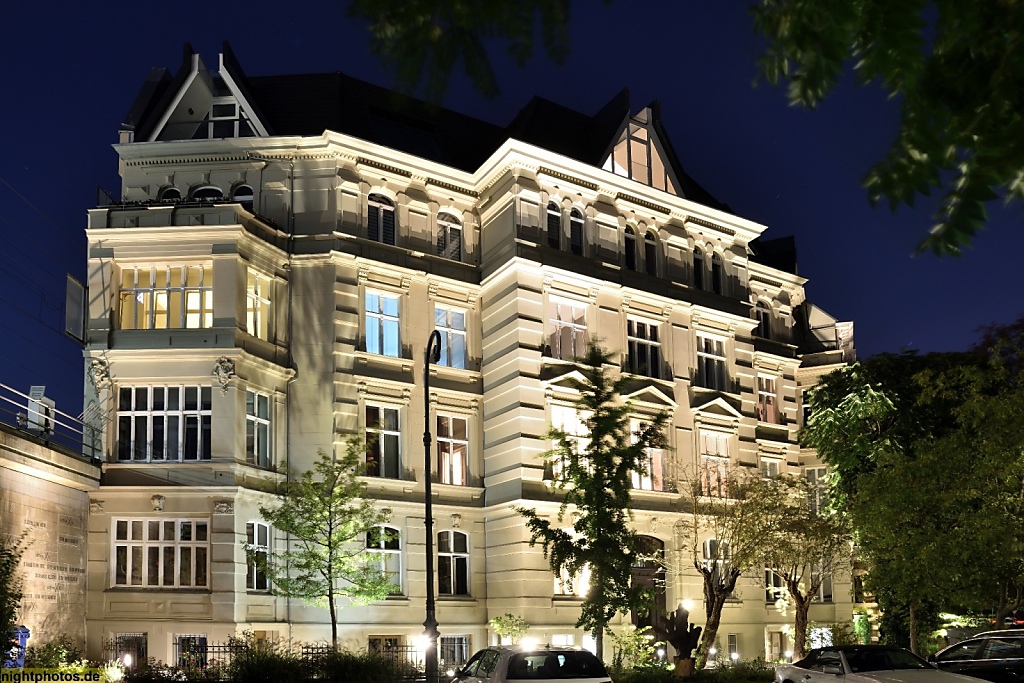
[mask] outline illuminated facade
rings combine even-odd
[[[524,503],[555,514],[557,503],[541,460],[548,424],[574,429],[571,359],[598,338],[629,374],[636,422],[667,409],[671,450],[651,454],[651,476],[636,477],[636,526],[669,562],[663,606],[693,600],[695,621],[702,618],[700,580],[678,551],[679,481],[704,476],[709,495],[723,495],[719,474],[725,464],[800,474],[818,462],[797,445],[802,389],[827,369],[852,359],[852,324],[837,323],[807,302],[786,241],[762,242],[763,225],[735,216],[684,173],[653,106],[632,112],[625,92],[592,117],[535,99],[505,128],[423,105],[340,74],[247,78],[227,49],[212,70],[188,49],[178,73],[154,71],[120,133],[121,204],[90,210],[88,230],[90,306],[87,357],[107,367],[113,384],[86,397],[105,408],[106,469],[101,510],[90,520],[89,648],[102,643],[172,661],[176,646],[202,637],[213,643],[245,628],[262,637],[324,640],[330,632],[326,610],[273,596],[265,580],[247,563],[244,543],[273,554],[285,541],[258,517],[267,485],[309,468],[319,450],[339,450],[349,435],[373,436],[366,463],[369,493],[389,509],[393,535],[374,534],[366,543],[401,589],[376,605],[341,610],[342,641],[356,647],[409,641],[422,631],[425,590],[422,417],[426,401],[436,448],[433,482],[442,660],[489,642],[488,620],[507,611],[526,616],[537,638],[584,644],[576,628],[581,580],[553,575],[511,506]],[[787,618],[766,604],[762,576],[749,576],[723,616],[722,650],[732,641],[744,658],[770,651]],[[810,615],[821,623],[850,617],[847,578]],[[441,362],[432,368],[430,397],[419,386],[426,341],[434,328],[442,334]]]

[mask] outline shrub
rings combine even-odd
[[[771,683],[774,678],[774,665],[760,659],[739,661],[733,663],[722,664],[713,668],[699,671],[690,679],[696,683]]]
[[[348,681],[364,683],[396,683],[407,679],[413,673],[408,665],[379,654],[340,651],[327,654],[317,659],[315,674],[317,678],[328,681]]]
[[[251,632],[245,632],[241,636],[229,638],[229,643],[240,646],[226,667],[227,678],[238,683],[301,683],[308,675],[301,659],[287,645],[277,641],[269,642],[264,641],[256,642]]]
[[[79,661],[82,656],[82,652],[67,634],[63,634],[53,640],[38,646],[30,645],[26,648],[24,664],[26,668],[57,668],[65,664]]]

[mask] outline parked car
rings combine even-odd
[[[985,632],[950,646],[928,658],[940,669],[999,683],[1016,683],[1024,681],[1024,630],[1015,629]]]
[[[552,683],[569,680],[575,683],[611,683],[611,678],[601,661],[589,651],[574,648],[543,646],[534,648],[508,647],[488,647],[477,652],[454,676],[454,680],[464,683],[504,683],[508,681],[530,681],[534,683]]]
[[[792,664],[777,666],[775,677],[776,683],[885,683],[969,683],[972,679],[956,674],[939,671],[936,667],[905,649],[896,647],[875,645],[850,645],[812,649],[804,659]]]

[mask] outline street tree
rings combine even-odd
[[[619,397],[629,377],[611,377],[611,357],[592,341],[585,357],[577,359],[577,366],[584,379],[573,381],[579,397],[575,405],[584,427],[581,435],[552,427],[546,436],[554,442],[554,447],[542,455],[553,474],[553,487],[563,496],[555,521],[539,514],[536,509],[518,508],[531,534],[530,545],[540,544],[552,570],[557,575],[577,576],[589,570],[590,581],[576,626],[593,633],[598,657],[602,657],[604,634],[616,613],[648,609],[652,600],[651,591],[632,582],[633,565],[643,556],[646,547],[632,525],[631,492],[634,475],[651,476],[650,449],[665,448],[664,426],[667,418],[664,413],[654,416],[635,433],[631,429],[632,406]]]
[[[812,503],[815,491],[805,478],[781,476],[769,479],[754,479],[748,485],[746,493],[747,503],[766,531],[762,536],[762,542],[757,548],[758,564],[765,567],[765,580],[772,574],[780,579],[784,593],[776,596],[792,604],[794,616],[794,657],[801,658],[805,655],[809,609],[825,582],[850,571],[852,563],[852,541],[845,518],[819,509]],[[766,583],[765,590],[775,590],[774,586]]]
[[[694,656],[694,668],[699,670],[705,666],[710,650],[715,645],[725,602],[733,596],[739,576],[758,566],[759,548],[767,533],[766,520],[747,497],[749,477],[735,469],[728,470],[724,476],[717,470],[710,472],[698,469],[679,484],[689,514],[676,524],[676,535],[690,562],[702,578],[705,613],[705,622]],[[679,653],[684,659],[690,653]]]
[[[287,535],[290,546],[274,557],[248,550],[252,561],[262,563],[275,593],[330,608],[332,644],[337,649],[337,627],[339,600],[346,599],[354,604],[361,605],[384,599],[394,587],[389,577],[372,553],[367,552],[368,540],[381,541],[378,535],[387,533],[382,524],[388,520],[389,511],[364,498],[366,484],[359,479],[363,443],[357,439],[351,439],[341,457],[333,457],[321,450],[312,469],[280,487],[278,504],[259,508],[261,515],[276,530]]]
[[[886,202],[894,209],[934,190],[944,192],[931,229],[918,248],[941,254],[960,254],[987,220],[986,203],[1001,196],[1008,201],[1024,199],[1024,90],[1018,86],[1024,71],[1024,38],[1016,27],[1024,26],[1024,4],[1007,0],[960,2],[945,0],[851,0],[840,5],[826,0],[751,0],[754,28],[768,43],[758,65],[762,76],[771,84],[786,83],[791,103],[812,108],[821,103],[845,74],[852,72],[859,85],[881,87],[900,108],[901,125],[888,152],[863,179],[872,203]],[[532,57],[539,37],[545,57],[559,64],[569,52],[571,0],[513,0],[498,3],[475,0],[349,0],[349,14],[368,22],[372,49],[395,70],[399,86],[409,89],[425,83],[429,97],[439,100],[459,62],[474,85],[487,96],[497,95],[500,86],[489,56],[488,46],[502,46],[520,67]]]
[[[19,538],[0,534],[0,653],[0,665],[4,665],[12,642],[23,593],[23,582],[19,567],[24,550],[26,537],[23,533]]]

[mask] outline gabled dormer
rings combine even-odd
[[[210,72],[199,55],[186,44],[182,66],[174,78],[166,80],[149,91],[150,102],[136,102],[128,121],[134,126],[134,141],[159,141],[267,136],[269,132],[250,95],[244,75],[227,44],[219,55],[217,71]]]
[[[639,111],[624,122],[612,146],[601,165],[603,169],[675,195],[681,195],[681,184],[671,161],[671,154],[655,123],[657,116],[657,107],[656,103]]]

